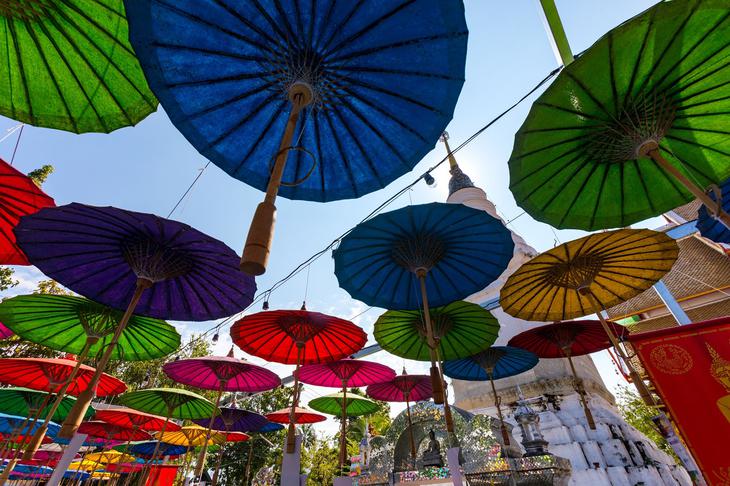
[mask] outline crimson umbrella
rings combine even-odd
[[[577,375],[573,362],[572,357],[593,353],[610,348],[612,344],[600,321],[588,320],[558,322],[534,328],[523,332],[513,337],[508,344],[514,347],[530,351],[540,358],[568,358],[574,380],[574,385],[580,397],[590,429],[595,429],[595,422],[585,397],[585,390]],[[613,323],[609,323],[615,335],[622,335],[621,328]]]
[[[164,319],[204,321],[231,315],[247,307],[252,301],[255,290],[254,278],[239,271],[237,254],[224,244],[184,224],[150,214],[133,212],[111,207],[97,207],[74,203],[57,208],[47,208],[22,219],[15,230],[18,243],[33,264],[45,274],[70,289],[90,299],[117,309],[126,309],[109,344],[97,363],[97,372],[65,422],[60,435],[69,438],[77,429],[84,411],[91,401],[96,383],[107,364],[132,313]]]
[[[78,432],[87,435],[104,439],[107,441],[146,441],[152,438],[150,434],[142,430],[124,427],[100,421],[81,422]]]
[[[367,387],[366,394],[374,399],[391,402],[406,402],[406,407],[409,431],[409,435],[412,463],[415,467],[416,456],[415,439],[414,439],[410,409],[410,401],[416,402],[430,399],[433,395],[430,375],[407,375],[405,368],[402,374],[389,381],[373,384]]]
[[[0,322],[0,340],[6,339],[12,336],[13,336],[14,333],[4,325]]]
[[[341,417],[340,452],[340,471],[343,467],[346,459],[346,430],[347,416],[346,411],[348,387],[359,387],[390,380],[395,377],[395,373],[391,368],[378,363],[353,359],[343,359],[327,363],[305,365],[299,370],[298,377],[301,382],[312,385],[325,387],[342,388],[343,395]]]
[[[326,421],[326,416],[305,408],[303,407],[295,407],[293,414],[290,408],[285,408],[265,415],[268,421],[285,424],[311,424]]]
[[[16,243],[16,238],[13,230],[22,216],[32,214],[42,208],[55,206],[54,200],[48,196],[29,178],[8,164],[0,158],[0,264],[7,265],[29,265],[30,263],[25,255]]]
[[[143,430],[148,432],[159,431],[163,429],[166,419],[160,416],[146,413],[129,408],[124,407],[102,410],[98,410],[94,416],[95,419],[104,422],[121,427]],[[180,426],[173,422],[169,422],[166,427],[166,430],[173,431],[179,430]]]
[[[230,331],[233,342],[246,352],[269,361],[286,364],[295,364],[294,381],[294,391],[291,410],[292,417],[287,436],[287,450],[290,454],[294,449],[294,417],[299,398],[299,369],[301,365],[332,362],[350,355],[360,350],[367,341],[367,336],[363,330],[351,322],[340,318],[302,309],[303,310],[286,310],[266,311],[246,316],[234,324]]]
[[[218,391],[215,406],[218,410],[223,391],[241,392],[260,392],[273,389],[281,384],[280,378],[274,373],[264,368],[234,357],[234,351],[233,346],[226,357],[216,356],[210,356],[174,361],[164,365],[163,370],[172,380],[186,385],[204,389]],[[202,473],[210,435],[216,415],[214,413],[209,420],[206,439],[202,446],[195,470],[195,476],[200,477]]]

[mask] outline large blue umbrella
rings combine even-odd
[[[716,217],[718,207],[710,209],[703,204],[699,207],[698,214],[697,226],[702,236],[719,243],[726,243],[730,244],[730,229]],[[719,208],[726,213],[730,213],[730,177],[719,186],[719,199],[720,201]],[[718,194],[714,191],[710,193],[710,198],[714,201],[718,201]]]
[[[132,445],[129,450],[131,454],[146,458],[151,458],[158,443],[157,441],[148,441]],[[171,456],[176,456],[184,454],[188,451],[188,448],[184,446],[175,445],[162,442],[159,446],[157,454],[158,457]]]
[[[402,310],[423,310],[433,378],[434,402],[443,404],[443,391],[436,365],[435,344],[428,306],[438,307],[464,298],[487,287],[505,270],[513,254],[514,246],[510,233],[501,222],[484,211],[459,204],[431,203],[417,206],[409,206],[379,215],[357,226],[344,238],[334,254],[335,270],[340,286],[353,297],[371,306]]]
[[[461,0],[409,0],[345,2],[333,0],[289,0],[262,2],[255,0],[180,1],[164,0],[125,0],[131,40],[151,87],[175,125],[199,152],[237,179],[267,192],[266,200],[258,208],[244,254],[244,269],[255,274],[264,273],[275,209],[274,204],[277,193],[287,198],[322,202],[357,197],[379,189],[409,171],[429,152],[450,120],[463,83],[468,33]]]
[[[23,436],[32,435],[40,427],[40,423],[28,420],[28,417],[23,416],[0,413],[0,434],[7,435],[14,435]],[[47,434],[49,437],[54,438],[61,427],[51,421],[48,425],[48,430]]]
[[[502,434],[505,446],[509,446],[510,442],[501,411],[501,402],[494,385],[494,380],[517,375],[529,370],[536,366],[539,360],[537,355],[529,351],[510,346],[492,346],[486,350],[469,357],[445,362],[443,370],[445,375],[455,379],[474,381],[490,381],[494,399],[501,425]]]

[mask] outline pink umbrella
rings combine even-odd
[[[0,324],[0,340],[9,338],[10,337],[14,334],[13,332],[1,323]]]
[[[317,386],[341,388],[343,393],[341,425],[340,450],[340,471],[343,467],[346,459],[346,428],[347,416],[346,412],[347,396],[347,387],[354,387],[365,386],[390,380],[396,377],[395,371],[388,367],[378,363],[347,358],[328,363],[305,365],[298,370],[298,377],[301,382]]]
[[[227,356],[209,356],[175,361],[164,364],[163,371],[174,381],[187,385],[209,390],[218,390],[215,406],[217,411],[223,391],[244,392],[252,393],[270,390],[280,386],[281,380],[276,374],[264,368],[234,357],[234,351],[233,346]],[[205,440],[202,447],[196,467],[195,476],[198,477],[202,475],[204,460],[215,417],[215,413],[210,420]]]
[[[415,444],[413,433],[410,410],[410,401],[416,401],[428,400],[433,396],[430,375],[408,375],[404,369],[402,374],[389,381],[368,386],[366,394],[374,399],[393,402],[406,402],[406,407],[410,437],[411,457],[415,466],[416,455]]]

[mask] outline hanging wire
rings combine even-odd
[[[167,216],[169,219],[171,216],[191,191],[200,178],[211,163],[210,159],[199,172],[187,189],[184,192],[176,203],[170,211]]]
[[[19,145],[23,132],[25,124],[21,124],[20,127],[19,132],[10,161],[10,165],[13,165],[14,161]]]
[[[353,227],[334,239],[323,248],[312,255],[299,264],[285,276],[273,284],[267,289],[261,291],[254,299],[251,304],[237,314],[228,317],[211,328],[198,335],[196,339],[201,340],[211,333],[219,332],[224,325],[242,315],[255,304],[261,301],[266,297],[270,298],[271,293],[285,284],[305,268],[332,249],[355,228]],[[503,111],[489,121],[451,151],[452,156],[457,153],[472,142],[497,122],[526,100],[560,72],[562,65],[549,73],[524,95]],[[377,215],[421,181],[424,177],[439,167],[449,159],[448,153],[437,163],[431,167],[423,174],[379,205],[364,218],[359,223],[365,222]],[[181,350],[191,346],[192,342],[184,346]]]
[[[6,134],[1,138],[0,137],[0,142],[4,141],[10,137],[18,130],[24,125],[22,123],[17,125],[6,130]]]

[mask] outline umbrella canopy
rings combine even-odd
[[[180,430],[173,432],[166,432],[158,434],[156,438],[164,443],[169,444],[188,447],[192,447],[203,446],[207,441],[207,445],[218,444],[226,443],[226,434],[220,432],[214,431],[210,433],[207,428],[196,425],[181,427]]]
[[[520,374],[529,370],[536,366],[539,360],[538,356],[529,351],[509,346],[494,346],[467,358],[444,362],[444,374],[455,379],[474,381],[484,381],[492,379],[500,379]]]
[[[342,241],[334,252],[335,270],[340,287],[347,291],[352,297],[372,306],[402,310],[415,310],[424,307],[417,274],[422,271],[428,274],[425,284],[430,306],[437,307],[457,301],[483,289],[497,278],[506,268],[513,254],[514,245],[510,233],[501,222],[484,211],[458,204],[432,203],[406,207],[379,215],[355,227]]]
[[[116,408],[96,411],[94,419],[121,427],[144,430],[149,432],[154,431],[158,431],[162,429],[166,421],[164,417],[141,412],[130,408]],[[179,429],[178,425],[172,422],[168,422],[165,430],[174,431]]]
[[[158,456],[178,456],[184,454],[188,451],[188,448],[184,446],[180,446],[166,443],[160,443],[157,441],[150,441],[132,445],[129,449],[132,454],[145,458],[150,458],[156,449],[158,450]]]
[[[345,405],[345,415],[348,417],[354,417],[364,415],[369,415],[378,411],[380,407],[376,402],[364,397],[352,394],[345,395],[341,392],[327,395],[313,399],[308,404],[313,410],[330,415],[342,415],[343,405]]]
[[[395,377],[395,373],[391,368],[378,363],[353,359],[344,359],[328,363],[305,365],[299,371],[299,380],[304,383],[317,386],[341,388],[346,387],[361,387],[390,380]]]
[[[280,378],[274,373],[264,368],[233,357],[233,348],[228,356],[210,356],[180,360],[166,363],[163,367],[163,371],[173,380],[179,383],[203,389],[237,392],[259,392],[273,389],[281,384]]]
[[[260,433],[268,433],[277,432],[286,428],[282,424],[269,421],[269,422],[262,426],[258,429],[251,432]]]
[[[30,265],[29,261],[16,243],[16,238],[13,230],[22,216],[35,213],[41,208],[55,206],[54,200],[48,196],[29,178],[8,164],[0,158],[0,264],[9,265]],[[0,101],[0,107],[7,98],[3,97]],[[3,82],[0,76],[0,91]],[[0,16],[0,25],[3,21]]]
[[[77,361],[70,356],[64,358],[6,358],[0,359],[0,382],[11,385],[30,388],[36,390],[56,393],[61,388],[77,365]],[[103,374],[96,389],[96,396],[103,397],[123,393],[126,389],[126,385],[120,380],[110,375]],[[88,387],[90,381],[95,372],[94,368],[82,364],[76,376],[67,390],[68,394],[77,395]]]
[[[270,164],[280,151],[280,140],[289,116],[287,96],[293,86],[306,85],[311,99],[296,128],[298,150],[290,155],[283,181],[295,182],[280,189],[286,198],[325,201],[357,197],[383,187],[411,169],[429,152],[451,118],[464,78],[467,32],[461,1],[421,0],[396,5],[380,1],[368,5],[340,4],[334,0],[298,2],[288,0],[281,4],[225,0],[213,6],[194,1],[174,6],[150,0],[125,2],[130,20],[130,38],[151,85],[174,124],[204,156],[236,178],[264,191],[270,178]]]
[[[29,423],[27,416],[14,415],[2,413],[0,413],[0,434],[9,436],[14,435],[18,435],[25,436],[33,434],[37,430],[40,425],[39,423]],[[60,427],[54,423],[49,423],[47,436],[54,438]]]
[[[234,443],[239,442],[243,442],[249,440],[250,436],[242,432],[230,432],[225,434],[225,438],[226,442]]]
[[[726,213],[730,212],[730,178],[729,178],[719,185],[719,194],[715,191],[711,191],[709,195],[719,206],[709,209],[703,205],[699,208],[698,213],[697,226],[702,236],[716,242],[730,244],[730,229],[718,220],[715,216],[717,212],[716,208],[720,207]]]
[[[432,395],[432,389],[429,375],[409,375],[404,373],[387,382],[374,384],[367,387],[366,392],[367,395],[377,400],[392,402],[421,401],[430,399]]]
[[[96,462],[106,465],[107,464],[130,463],[135,462],[137,458],[132,455],[113,450],[109,450],[96,453],[86,454],[84,460]]]
[[[246,352],[269,361],[286,364],[304,364],[323,363],[341,359],[360,350],[367,340],[367,336],[362,329],[349,321],[320,313],[303,310],[273,310],[249,315],[236,322],[231,328],[231,336],[234,343]]]
[[[0,443],[9,442],[16,445],[21,444],[25,445],[29,439],[29,435],[8,435],[0,433]],[[54,441],[49,437],[44,437],[43,444],[49,444]]]
[[[184,224],[150,214],[133,212],[111,207],[97,207],[73,203],[65,206],[45,209],[22,219],[15,231],[19,244],[33,264],[45,274],[70,289],[99,303],[124,311],[130,303],[141,278],[153,286],[141,295],[133,311],[144,316],[166,319],[200,321],[225,317],[240,311],[251,303],[255,289],[254,279],[238,270],[238,256],[224,244]]]
[[[478,304],[462,301],[457,301],[444,306],[430,309],[430,318],[441,359],[448,360],[466,357],[488,348],[496,341],[499,331],[499,322],[491,313]],[[430,355],[423,313],[419,310],[392,310],[386,312],[379,317],[374,326],[374,337],[384,350],[399,357],[428,362]]]
[[[82,422],[77,432],[94,437],[103,438],[107,440],[124,441],[139,441],[150,440],[151,436],[146,432],[142,430],[137,430],[100,421]]]
[[[725,2],[689,0],[678,2],[662,2],[610,31],[565,68],[534,104],[525,122],[517,134],[510,162],[510,187],[518,204],[535,218],[558,228],[577,228],[588,230],[628,226],[689,202],[711,184],[717,184],[730,176],[730,131],[723,117],[730,107],[730,73],[726,61],[730,25]],[[698,189],[690,193],[688,181]]]
[[[44,417],[48,412],[49,406],[48,393],[21,387],[0,388],[0,412],[12,415],[17,415],[29,417],[38,413],[42,405],[43,407],[37,416]],[[64,397],[60,405],[50,419],[55,422],[60,422],[65,419],[75,400],[70,397]],[[93,408],[88,408],[85,418],[88,419],[95,415],[95,411]]]
[[[103,469],[103,464],[97,462],[95,461],[83,460],[81,461],[77,461],[70,463],[68,469],[71,471],[94,471],[98,469]]]
[[[584,320],[582,321],[567,321],[550,324],[527,330],[511,338],[508,344],[513,347],[520,348],[531,352],[542,358],[564,358],[570,356],[578,356],[597,352],[611,347],[611,342],[599,321]],[[613,324],[614,333],[618,335],[622,334],[621,326]]]
[[[90,345],[87,355],[96,356],[107,347],[122,316],[122,312],[81,297],[62,295],[33,294],[9,298],[0,303],[0,319],[23,339],[60,351],[81,355],[88,341]],[[180,336],[172,325],[157,319],[133,315],[130,318],[113,351],[111,359],[134,361],[148,360],[164,357],[179,348]]]
[[[663,233],[649,230],[623,229],[593,234],[560,245],[537,256],[525,263],[510,276],[500,292],[500,303],[503,310],[513,316],[530,321],[560,321],[579,317],[606,309],[625,301],[649,288],[669,271],[677,258],[679,249],[675,240]]]
[[[119,402],[128,407],[137,410],[170,418],[185,420],[208,418],[217,414],[217,409],[210,401],[195,393],[183,389],[161,388],[150,388],[152,389],[139,390],[125,394],[119,397]]]
[[[251,411],[236,408],[226,407],[220,408],[220,414],[215,417],[212,423],[212,430],[231,432],[258,432],[269,423],[268,419],[262,415]],[[210,419],[198,419],[193,421],[201,426],[207,427],[210,423]]]
[[[0,340],[6,339],[14,335],[13,331],[11,330],[1,323],[0,324]]]
[[[122,127],[136,124],[156,109],[157,101],[148,87],[143,73],[128,40],[128,27],[122,0],[66,0],[62,2],[15,2],[4,7],[0,19],[0,50],[5,68],[0,80],[0,114],[29,124],[79,133],[88,132],[109,132]]]
[[[293,415],[295,424],[308,424],[322,422],[328,419],[324,416],[315,412],[302,407],[296,407]],[[291,408],[286,408],[265,415],[269,421],[282,424],[286,424],[290,423],[290,418]]]

